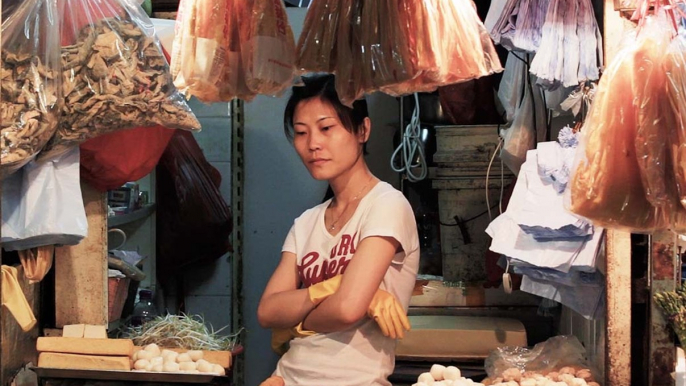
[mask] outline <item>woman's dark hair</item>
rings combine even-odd
[[[317,97],[332,105],[344,127],[350,132],[357,134],[363,126],[364,118],[369,117],[366,100],[362,99],[354,101],[352,109],[342,104],[335,89],[335,79],[334,75],[327,74],[321,75],[302,76],[303,86],[293,86],[292,93],[286,105],[284,116],[284,129],[287,138],[292,141],[294,136],[294,124],[293,119],[296,107],[300,102]]]

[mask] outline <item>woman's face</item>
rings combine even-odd
[[[362,131],[357,135],[347,130],[340,120],[336,111],[331,104],[319,98],[312,98],[300,102],[295,109],[293,118],[294,128],[294,146],[298,154],[312,176],[318,180],[330,180],[350,169],[359,159],[362,153],[363,144],[366,140],[365,134],[368,130]],[[369,126],[366,121],[365,127]]]

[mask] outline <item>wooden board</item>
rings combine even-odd
[[[154,372],[128,371],[120,371],[60,369],[33,367],[32,369],[41,379],[50,378],[81,379],[95,380],[143,382],[176,383],[209,383],[214,380],[222,377],[209,374],[158,373]]]
[[[96,190],[82,181],[81,186],[88,224],[88,236],[75,246],[61,247],[55,248],[55,313],[56,327],[72,324],[108,325],[107,256],[107,241],[106,237],[107,223],[107,215],[106,194]]]
[[[214,364],[218,364],[224,368],[227,369],[231,368],[232,358],[232,353],[229,351],[207,351],[203,350],[203,358],[209,362]],[[177,348],[161,348],[181,353],[189,351],[187,349]],[[141,350],[143,348],[139,346],[134,346],[134,353]]]

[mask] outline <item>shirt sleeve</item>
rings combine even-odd
[[[360,228],[360,241],[367,237],[374,236],[392,237],[399,242],[402,249],[393,259],[393,263],[398,264],[402,264],[407,255],[419,248],[419,243],[416,222],[412,208],[406,198],[398,191],[394,191],[380,196],[373,202]]]
[[[283,252],[290,252],[296,254],[296,250],[295,229],[295,223],[294,223],[288,233],[285,240],[281,250]]]

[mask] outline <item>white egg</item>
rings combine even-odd
[[[179,369],[180,365],[178,363],[174,362],[171,362],[167,361],[169,362],[165,362],[163,366],[163,371],[166,372],[179,372],[180,368]]]
[[[179,365],[179,369],[182,371],[196,370],[196,365],[195,363],[191,361],[186,361],[188,362],[180,362]]]
[[[190,350],[186,352],[194,362],[196,362],[202,359],[204,354],[203,351],[199,350]]]
[[[164,358],[160,356],[155,356],[157,357],[154,357],[149,360],[152,365],[163,365],[164,361]]]
[[[176,359],[179,355],[180,354],[174,351],[169,351],[169,352],[162,354],[162,358],[164,358],[164,361],[167,362],[176,362]]]
[[[138,353],[137,360],[142,359],[149,360],[154,357],[153,353],[150,352],[145,350],[139,350]]]
[[[177,353],[174,351],[166,349],[162,349],[160,354],[161,356],[165,356],[171,353]]]
[[[133,356],[132,357],[132,361],[135,362],[138,360],[138,352],[134,352]]]
[[[460,378],[461,377],[461,373],[459,369],[457,367],[453,366],[447,366],[443,372],[443,378],[445,379],[452,380],[456,380]]]
[[[440,381],[444,379],[444,375],[443,374],[446,369],[446,367],[442,365],[438,364],[433,364],[430,370],[430,373],[435,381]]]
[[[138,359],[134,364],[134,369],[139,370],[145,370],[148,365],[149,365],[149,361],[146,359]]]
[[[213,364],[210,363],[204,360],[201,360],[196,363],[197,365],[197,370],[198,370],[202,373],[212,373],[213,369]]]
[[[161,352],[161,351],[158,345],[154,343],[153,343],[146,345],[144,348],[144,350],[152,353],[154,357],[155,356],[159,356]]]
[[[224,376],[225,374],[225,369],[221,366],[217,364],[213,364],[213,366],[212,373],[219,374],[217,375]]]
[[[423,382],[430,386],[431,384],[432,386],[435,381],[433,377],[430,372],[426,372],[421,374],[420,374],[418,378],[418,382]]]
[[[155,372],[163,372],[164,367],[163,364],[157,364],[152,366],[152,371]]]
[[[179,363],[186,362],[193,362],[193,361],[188,353],[181,353],[176,357],[176,361]]]

